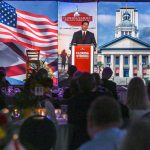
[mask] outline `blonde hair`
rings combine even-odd
[[[127,99],[127,104],[130,109],[147,109],[149,107],[148,104],[147,99],[147,95],[145,90],[145,86],[143,81],[142,79],[138,77],[133,77],[135,78],[132,78],[128,86]]]

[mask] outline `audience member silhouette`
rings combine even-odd
[[[0,87],[6,87],[7,88],[10,84],[6,79],[6,71],[4,67],[0,67]]]
[[[25,149],[30,150],[49,150],[54,147],[56,139],[56,131],[55,126],[52,121],[47,118],[43,116],[34,116],[30,117],[26,120],[25,121],[22,125],[20,129],[19,136],[19,140],[21,144],[22,144]]]
[[[59,82],[59,87],[69,87],[70,85],[70,83],[72,79],[74,74],[77,70],[76,66],[72,65],[68,68],[67,75],[68,73],[68,78],[63,80]]]
[[[150,104],[148,100],[146,91],[144,83],[142,79],[138,77],[133,77],[135,78],[132,78],[130,82],[129,82],[127,94],[127,106],[129,107],[130,111],[130,120],[133,121],[141,117],[141,116],[149,111],[150,111]]]
[[[101,83],[103,87],[104,87],[111,91],[113,95],[114,98],[117,99],[118,99],[117,92],[117,88],[116,83],[108,79],[112,78],[111,77],[113,73],[113,72],[110,67],[105,67],[102,72],[102,83]]]
[[[110,97],[99,97],[93,102],[88,112],[88,133],[92,140],[82,145],[79,149],[80,150],[119,150],[121,142],[121,141],[123,138],[125,133],[119,129],[119,128],[121,124],[121,119],[122,121],[120,107],[116,101],[116,100]]]
[[[79,88],[79,92],[69,99],[68,100],[67,102],[68,106],[68,122],[74,126],[74,129],[73,138],[71,142],[70,149],[73,150],[77,148],[82,144],[88,140],[90,140],[89,139],[86,128],[87,116],[87,112],[91,104],[94,100],[96,98],[99,96],[107,95],[106,94],[106,93],[94,91],[95,85],[95,81],[92,75],[88,73],[84,72],[86,73],[82,73],[78,80]]]

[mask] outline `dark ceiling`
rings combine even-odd
[[[98,1],[101,2],[99,1],[106,2],[150,2],[150,0],[59,0],[57,1],[70,2],[93,2]]]

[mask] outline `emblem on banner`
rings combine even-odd
[[[80,49],[83,51],[86,49],[82,48]]]
[[[63,21],[72,26],[81,26],[82,21],[87,21],[91,22],[93,19],[93,17],[83,12],[81,12],[78,10],[78,6],[77,6],[75,11],[68,13],[66,16],[62,16],[62,21]]]

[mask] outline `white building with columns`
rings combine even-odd
[[[120,9],[116,11],[116,24],[115,35],[115,39],[103,45],[99,48],[98,59],[99,62],[100,60],[103,64],[105,68],[105,66],[110,66],[114,73],[114,77],[132,77],[136,76],[145,77],[149,75],[149,71],[148,66],[150,63],[150,45],[142,41],[138,38],[139,33],[138,28],[138,12],[136,9],[132,8],[120,8]]]

